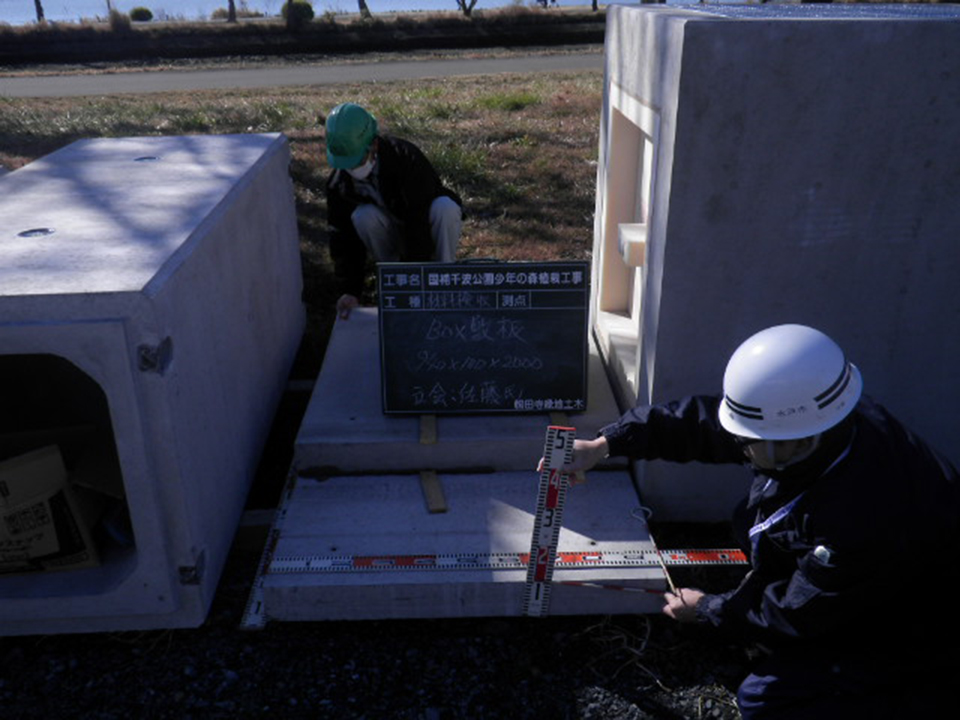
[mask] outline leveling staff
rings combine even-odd
[[[337,303],[338,316],[345,319],[358,304],[363,287],[368,253],[377,262],[454,261],[460,237],[462,218],[462,202],[457,194],[444,186],[436,171],[420,149],[409,141],[379,133],[377,120],[365,108],[353,103],[344,103],[334,108],[326,119],[326,152],[329,165],[333,168],[326,185],[328,220],[331,227],[330,247],[336,274],[344,283],[344,290]]]
[[[746,340],[730,358],[723,381],[724,397],[692,397],[667,404],[633,409],[591,441],[577,440],[569,470],[587,470],[608,454],[635,458],[745,464],[754,474],[753,485],[734,518],[752,567],[738,588],[721,595],[685,588],[667,594],[664,612],[679,622],[707,624],[762,649],[760,662],[739,688],[738,704],[745,720],[767,718],[807,720],[937,717],[945,685],[937,681],[955,664],[945,654],[954,652],[959,613],[941,591],[956,588],[956,553],[960,547],[960,487],[957,470],[870,398],[863,396],[861,374],[829,337],[804,325],[784,325],[767,329]]]

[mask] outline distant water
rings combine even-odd
[[[207,20],[213,12],[228,5],[227,0],[111,0],[111,7],[125,13],[136,7],[148,7],[157,20]],[[107,0],[41,0],[46,20],[56,22],[74,22],[84,19],[106,18],[109,14]],[[367,5],[373,14],[400,11],[408,12],[417,11],[457,10],[456,0],[367,0]],[[0,0],[0,23],[15,25],[30,23],[36,20],[34,0]],[[354,0],[312,0],[316,16],[329,11],[336,13],[358,13],[358,2]],[[271,16],[278,15],[285,0],[236,0],[237,10],[244,8]],[[478,0],[475,9],[491,9],[519,4],[534,5],[534,0]],[[565,6],[589,6],[592,0],[558,0],[557,4]]]

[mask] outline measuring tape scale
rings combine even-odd
[[[260,560],[259,567],[240,625],[244,629],[263,629],[267,620],[263,600],[264,578],[267,574],[378,572],[384,571],[503,570],[528,570],[524,591],[523,613],[532,616],[546,616],[553,570],[557,567],[565,570],[614,568],[625,569],[675,565],[742,565],[748,562],[744,553],[736,549],[659,550],[652,543],[650,548],[620,551],[558,551],[563,505],[568,484],[566,475],[559,470],[571,460],[575,433],[575,428],[549,426],[545,443],[530,553],[509,553],[396,554],[355,556],[302,555],[298,556],[276,556],[275,551],[297,479],[295,471],[289,473],[274,522]],[[664,591],[602,582],[563,580],[557,584],[617,591],[663,594]]]
[[[407,554],[366,556],[329,556],[313,555],[273,557],[267,571],[272,574],[415,571],[515,570],[529,568],[531,553],[504,553]],[[714,565],[738,565],[748,563],[745,554],[738,549],[709,549],[667,550],[644,549],[635,551],[557,551],[554,556],[554,567],[561,569],[584,569],[607,568],[634,569],[657,567],[662,563],[673,566]]]
[[[527,558],[527,576],[524,589],[522,606],[523,614],[530,616],[546,616],[548,607],[552,580],[562,523],[562,516],[568,484],[566,473],[561,469],[572,460],[574,442],[576,438],[575,428],[552,425],[547,428],[544,445],[530,553]]]

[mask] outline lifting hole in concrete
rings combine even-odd
[[[55,233],[55,229],[51,228],[32,228],[30,229],[24,230],[18,233],[18,237],[29,238],[45,237]]]

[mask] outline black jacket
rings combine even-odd
[[[380,193],[388,211],[402,223],[403,250],[400,260],[413,262],[433,260],[433,245],[430,233],[429,210],[434,199],[440,196],[450,197],[462,206],[462,201],[456,193],[444,186],[432,165],[417,146],[403,139],[382,135],[379,138],[377,173]],[[355,193],[353,179],[347,171],[334,170],[327,179],[326,190],[329,226],[331,226],[330,249],[337,277],[343,282],[343,292],[359,297],[362,292],[366,269],[367,254],[366,249],[354,230],[350,217],[359,204],[371,201]]]
[[[745,506],[750,523],[758,523],[799,497],[784,519],[771,525],[751,548],[751,569],[739,587],[725,594],[707,596],[698,604],[698,617],[740,639],[759,642],[772,647],[848,648],[852,643],[909,662],[910,653],[923,652],[926,643],[941,631],[943,617],[955,615],[950,609],[938,610],[933,624],[928,612],[917,613],[918,597],[939,584],[951,588],[950,572],[956,576],[954,555],[960,548],[960,484],[956,470],[870,398],[863,397],[851,417],[843,442],[829,457],[815,457],[802,471],[771,478],[757,471]],[[613,455],[686,462],[747,464],[741,447],[718,423],[719,397],[695,397],[660,406],[639,407],[603,430]],[[930,606],[936,608],[937,597],[929,597]]]

